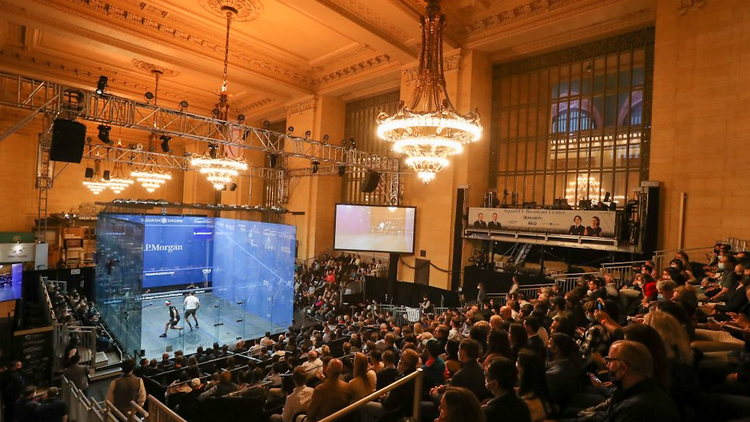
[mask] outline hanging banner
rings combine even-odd
[[[567,234],[580,236],[603,237],[615,237],[615,221],[616,212],[605,210],[588,211],[576,210],[528,209],[505,208],[470,208],[468,230],[507,231],[520,231],[542,233]]]

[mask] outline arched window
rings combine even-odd
[[[562,111],[556,116],[553,118],[552,127],[552,133],[556,133],[573,132],[577,131],[595,129],[595,125],[587,111],[575,108]]]

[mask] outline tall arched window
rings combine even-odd
[[[576,109],[570,109],[561,112],[553,118],[552,127],[552,133],[558,133],[573,132],[577,131],[595,129],[595,125],[590,115],[586,110]]]

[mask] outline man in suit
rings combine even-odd
[[[581,225],[582,219],[578,214],[574,218],[574,225],[570,226],[568,234],[573,235],[584,235],[585,231],[585,227]]]
[[[492,221],[489,222],[487,226],[488,226],[488,229],[493,230],[499,230],[501,229],[501,225],[499,221],[498,220],[498,214],[493,212],[492,217]]]
[[[315,389],[307,412],[308,420],[312,422],[322,419],[346,407],[350,403],[351,393],[348,384],[340,378],[343,368],[343,364],[341,360],[337,359],[332,359],[328,365],[326,372],[326,379],[319,385]]]
[[[480,344],[476,341],[472,339],[465,339],[460,343],[458,356],[462,364],[462,368],[455,373],[450,382],[451,386],[467,388],[468,390],[472,391],[480,402],[491,396],[490,392],[485,388],[484,377],[483,375],[484,371],[478,360],[480,353]]]
[[[517,380],[517,371],[515,363],[509,359],[502,357],[498,357],[492,361],[487,370],[485,383],[494,397],[483,408],[486,421],[521,422],[531,422],[530,412],[524,400],[519,397],[515,394],[514,387]]]
[[[487,228],[487,224],[483,219],[483,213],[480,212],[477,217],[477,219],[473,224],[473,228],[480,228],[485,229]]]

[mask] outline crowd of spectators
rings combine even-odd
[[[621,280],[612,274],[586,275],[569,292],[556,285],[541,289],[536,297],[526,297],[522,285],[503,301],[475,301],[439,314],[423,314],[418,322],[402,324],[391,314],[372,306],[358,312],[343,314],[335,302],[342,282],[336,275],[360,271],[351,257],[321,261],[311,268],[299,267],[296,274],[300,297],[319,321],[315,326],[290,329],[277,337],[268,333],[261,339],[203,350],[191,356],[165,354],[160,361],[126,362],[123,377],[115,381],[111,390],[113,402],[127,404],[145,397],[139,376],[162,380],[166,403],[191,422],[200,407],[217,400],[235,397],[262,401],[273,421],[293,422],[303,413],[309,422],[315,422],[422,368],[422,390],[415,392],[415,382],[407,382],[358,410],[353,418],[361,422],[392,422],[411,415],[416,392],[423,420],[443,422],[544,421],[717,421],[747,418],[750,413],[750,272],[746,253],[733,254],[726,246],[719,244],[708,262],[692,262],[686,254],[678,253],[666,268],[656,268],[653,262],[644,262],[631,279]],[[325,283],[309,292],[316,278]],[[316,307],[311,301],[322,296],[324,304]],[[333,271],[332,281],[324,280]]]

